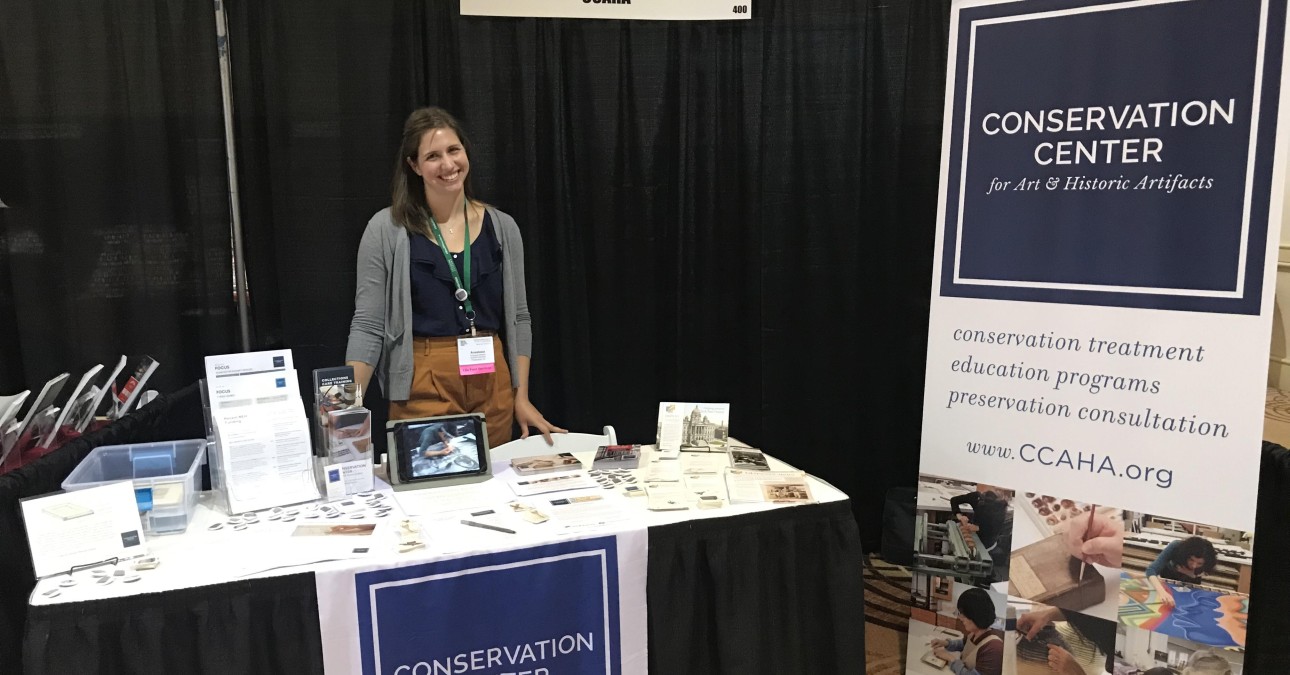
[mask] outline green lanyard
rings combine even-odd
[[[464,284],[462,276],[453,261],[452,256],[442,236],[439,226],[431,214],[430,219],[431,228],[439,246],[444,255],[456,288],[454,296],[457,301],[462,302],[466,316],[470,324],[471,335],[475,335],[474,319],[475,315],[470,297],[471,235],[466,202],[463,205],[463,209],[465,241],[463,254],[464,258]]]

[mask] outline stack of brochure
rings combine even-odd
[[[217,475],[231,514],[318,499],[319,493],[315,478],[309,428],[294,369],[290,349],[206,357],[206,370],[211,419],[215,437],[215,448],[211,459],[213,480]]]

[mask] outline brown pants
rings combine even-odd
[[[457,340],[453,337],[415,337],[413,342],[414,358],[414,372],[410,398],[406,401],[390,401],[389,420],[395,420],[481,412],[485,416],[489,448],[497,447],[511,439],[514,410],[514,394],[510,372],[504,357],[504,348],[499,336],[493,335],[496,366],[494,373],[466,376],[460,375],[458,360]]]

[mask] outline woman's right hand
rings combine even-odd
[[[1123,556],[1124,526],[1122,521],[1111,519],[1104,515],[1093,512],[1091,524],[1084,516],[1077,516],[1066,530],[1065,539],[1067,548],[1071,555],[1084,562],[1116,568],[1121,567]]]

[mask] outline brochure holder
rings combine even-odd
[[[216,441],[210,399],[207,384],[207,379],[199,380],[202,407],[204,418],[207,449],[204,461],[208,464],[211,488],[211,493],[215,505],[225,513],[229,513],[228,493],[224,473],[222,469],[224,465],[222,452]]]
[[[320,496],[308,421],[298,386],[290,349],[209,356],[205,358],[207,376],[202,390],[204,412],[206,416],[212,486],[226,513],[234,514],[312,501]]]

